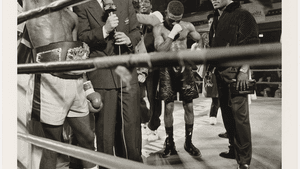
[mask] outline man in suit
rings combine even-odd
[[[139,90],[137,76],[137,72],[135,68],[131,68],[130,72],[132,77],[129,84],[125,84],[117,74],[113,68],[107,69],[99,69],[86,74],[90,79],[96,91],[101,94],[103,101],[103,107],[101,111],[95,114],[95,131],[97,143],[97,151],[125,158],[136,161],[142,161],[141,156],[141,131],[140,124],[139,101]],[[97,1],[92,1],[73,7],[74,12],[78,15],[79,21],[78,34],[78,38],[82,41],[86,42],[90,47],[90,58],[111,56],[121,54],[129,54],[140,40],[140,33],[138,28],[138,24],[135,11],[132,4],[131,0],[114,0],[114,4],[116,8],[114,12],[109,14],[103,9],[107,9],[110,2],[99,0]],[[130,85],[130,89],[126,90],[127,85]]]
[[[249,169],[252,156],[252,150],[251,131],[249,113],[248,97],[247,94],[233,94],[230,90],[229,84],[236,80],[236,90],[242,91],[248,89],[249,85],[249,72],[250,66],[246,63],[242,65],[233,67],[229,67],[217,65],[221,63],[215,62],[217,64],[215,73],[217,78],[218,89],[220,105],[224,126],[227,132],[230,146],[227,156],[234,153],[238,164],[238,169]],[[210,47],[214,48],[221,47],[225,47],[259,44],[258,31],[258,27],[255,19],[249,11],[242,9],[239,3],[231,0],[211,0],[214,9],[214,16],[213,23],[210,29],[209,38]],[[224,152],[222,158],[225,155]]]

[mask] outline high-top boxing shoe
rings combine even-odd
[[[171,155],[176,155],[177,153],[175,145],[173,138],[171,138],[167,137],[165,141],[164,148],[165,148],[162,157],[163,155],[163,158],[169,157]]]

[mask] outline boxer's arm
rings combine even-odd
[[[169,51],[172,43],[173,41],[174,40],[168,37],[164,40],[163,36],[162,35],[161,29],[162,29],[160,25],[158,25],[153,28],[154,42],[155,49],[159,52],[165,51]]]
[[[73,30],[72,31],[73,40],[76,41],[77,41],[77,37],[78,27],[78,17],[74,12],[70,11],[69,11],[71,15],[74,20],[75,25],[74,26]]]
[[[78,34],[78,39],[82,41],[87,43],[90,46],[98,46],[101,44],[106,44],[106,41],[103,33],[103,29],[102,27],[98,27],[93,29],[91,29],[90,22],[86,14],[87,12],[84,7],[84,3],[83,5],[75,6],[73,7],[73,11],[77,14],[78,18],[78,31],[77,36]]]
[[[163,22],[163,17],[161,13],[157,11],[153,12],[155,13],[149,14],[141,14],[139,13],[135,15],[137,15],[137,19],[139,23],[146,25],[150,25],[154,26]]]
[[[188,29],[190,30],[189,35],[195,42],[196,40],[197,46],[196,48],[204,48],[204,44],[202,36],[197,32],[193,24],[189,23],[188,24]]]

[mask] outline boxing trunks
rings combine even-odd
[[[168,67],[166,68],[161,68],[160,73],[160,84],[159,82],[160,89],[159,91],[161,99],[167,102],[172,102],[177,99],[177,93],[178,91],[180,95],[178,100],[189,101],[199,97],[198,91],[192,71],[191,67],[185,67],[185,69]]]
[[[62,125],[66,117],[82,117],[88,115],[88,106],[84,90],[83,89],[83,83],[82,72],[78,73],[69,73],[51,73],[35,74],[33,79],[34,85],[32,108],[32,113],[31,115],[32,119],[40,121],[40,122],[52,125]],[[87,46],[80,42],[57,42],[59,43],[54,43],[34,49],[33,54],[34,54],[35,62],[39,63],[40,62],[61,61],[68,60],[77,60],[86,59],[89,53]]]

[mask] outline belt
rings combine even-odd
[[[34,62],[40,63],[41,62],[51,62],[58,61],[73,60],[86,59],[89,54],[89,51],[85,49],[82,42],[76,41],[60,41],[62,42],[50,43],[50,44],[33,49]],[[77,79],[83,77],[83,75],[81,74],[73,75],[75,74],[59,73],[50,73],[54,76],[65,79]]]
[[[35,62],[46,62],[59,61],[63,61],[67,60],[67,56],[69,48],[70,49],[75,48],[83,46],[83,43],[78,41],[63,41],[61,42],[51,43],[47,45],[39,47],[33,49],[34,61]]]

